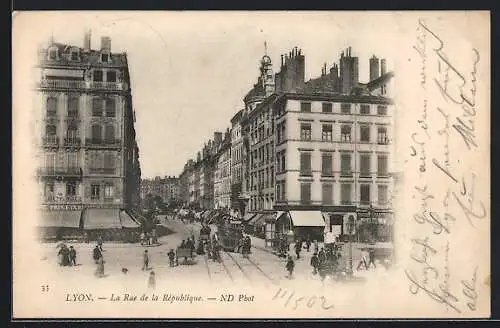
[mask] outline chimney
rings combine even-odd
[[[386,73],[386,61],[385,59],[381,59],[380,61],[381,71],[381,75],[387,74]]]
[[[369,77],[370,81],[372,81],[376,79],[380,76],[379,74],[380,70],[379,65],[379,59],[374,55],[370,58],[369,63],[369,72],[370,76]]]
[[[106,51],[111,52],[111,38],[107,36],[103,36],[102,38],[101,36],[101,50],[105,50]]]
[[[83,48],[85,52],[89,52],[91,49],[91,30],[89,29],[84,33],[84,37]]]
[[[284,65],[284,56],[282,53],[281,58],[281,67],[285,66]]]

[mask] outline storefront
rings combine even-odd
[[[357,233],[356,231],[357,239],[361,242],[366,242],[370,243],[377,242],[390,242],[393,237],[393,213],[386,211],[371,210],[357,213],[360,223],[357,228]]]
[[[288,211],[285,216],[289,218],[283,218],[283,214],[277,223],[277,230],[279,229],[282,235],[289,236],[289,231],[293,232],[293,236],[296,238],[302,238],[304,239],[309,238],[313,240],[323,241],[325,226],[325,222],[322,213],[319,211]]]
[[[54,210],[50,209],[45,209],[40,211],[40,218],[37,225],[39,236],[42,240],[48,240],[79,239],[83,238],[83,232],[81,219],[82,215],[82,210],[64,210],[58,209]]]

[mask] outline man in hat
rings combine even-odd
[[[69,253],[70,266],[71,265],[76,266],[76,251],[73,246],[70,246]]]

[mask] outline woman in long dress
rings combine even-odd
[[[102,255],[97,261],[97,267],[95,275],[98,277],[103,277],[104,275],[104,261]]]

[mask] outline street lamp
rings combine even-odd
[[[348,224],[349,242],[349,255],[348,262],[347,275],[352,276],[353,274],[353,253],[352,236],[354,231],[355,223],[355,219],[353,215],[349,215],[347,226]]]

